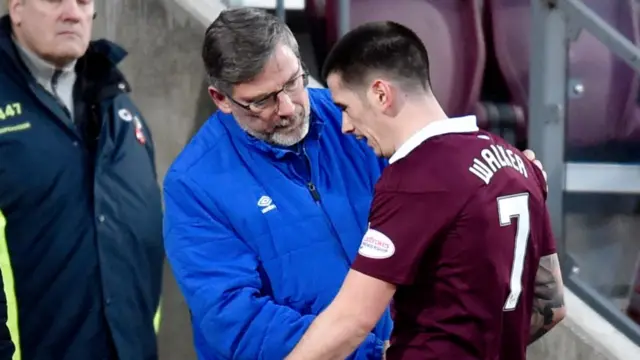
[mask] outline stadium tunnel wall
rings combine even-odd
[[[94,38],[106,38],[117,43],[129,52],[121,67],[132,87],[132,97],[146,119],[151,129],[156,151],[156,160],[160,184],[173,160],[196,131],[216,109],[206,92],[207,84],[200,54],[202,39],[207,23],[214,19],[224,7],[219,1],[201,0],[107,0],[95,2],[97,14],[94,31]],[[197,360],[193,344],[190,317],[186,303],[175,281],[167,261],[164,268],[162,303],[162,318],[158,341],[161,360]]]
[[[215,109],[206,92],[207,83],[200,57],[201,41],[206,28],[226,6],[222,0],[111,0],[96,2],[98,16],[95,22],[94,38],[107,38],[116,42],[130,52],[121,67],[133,87],[133,98],[149,122],[156,146],[156,159],[160,180],[163,178],[171,162],[195,132]],[[528,349],[528,360],[625,360],[640,359],[640,349],[568,290],[566,300],[568,315],[566,319],[546,336]],[[158,341],[161,360],[195,360],[188,309],[167,264],[163,288],[162,323]],[[3,1],[0,5],[0,13],[6,13],[6,7]],[[319,87],[319,83],[312,79],[312,86]]]

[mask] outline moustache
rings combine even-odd
[[[276,123],[273,129],[273,131],[277,131],[291,126],[291,125],[295,124],[297,118],[293,117],[287,117],[285,118],[280,118]]]
[[[285,127],[291,125],[294,121],[295,120],[291,117],[287,117],[285,118],[281,118],[277,124],[276,126],[279,127]]]

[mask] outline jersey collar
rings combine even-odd
[[[391,164],[403,158],[425,141],[432,137],[452,133],[465,133],[478,131],[477,121],[475,116],[464,116],[466,117],[453,118],[432,122],[414,134],[398,148],[389,160],[390,165]]]

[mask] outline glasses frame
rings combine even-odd
[[[274,110],[278,108],[279,103],[277,99],[278,95],[283,92],[290,96],[290,91],[287,90],[287,85],[284,85],[280,90],[272,92],[261,99],[248,103],[244,103],[239,101],[235,99],[229,94],[224,95],[233,103],[246,111],[251,113],[258,114],[263,112],[269,108],[255,104],[261,102],[268,99],[273,99],[275,105]],[[291,79],[290,82],[294,82],[302,77],[303,81],[303,85],[302,89],[308,88],[309,80],[309,75],[307,70],[303,63],[301,63],[302,72],[298,75]]]

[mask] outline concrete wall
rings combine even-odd
[[[218,1],[182,2],[157,0],[110,0],[96,2],[98,16],[95,23],[94,38],[104,37],[116,42],[130,52],[121,67],[132,86],[134,100],[148,121],[156,144],[156,159],[161,180],[173,160],[193,134],[215,109],[207,94],[203,66],[200,57],[201,43],[206,26],[223,8]],[[158,340],[162,360],[185,360],[196,359],[191,336],[191,327],[187,308],[168,266],[166,264],[163,288],[163,320]]]
[[[94,37],[99,38],[105,37],[114,41],[130,52],[121,67],[132,86],[134,99],[149,121],[157,147],[157,159],[159,174],[163,178],[168,167],[194,131],[215,109],[206,92],[205,74],[200,56],[201,45],[205,27],[203,20],[192,16],[174,1],[152,0],[111,0],[96,2],[98,16],[95,23]],[[214,16],[223,8],[218,4],[217,8],[212,6],[189,10],[205,15]]]
[[[95,28],[95,37],[106,37],[117,42],[131,53],[121,66],[133,87],[133,97],[150,123],[156,144],[159,174],[162,178],[171,162],[191,136],[215,109],[208,98],[200,56],[201,41],[205,28],[224,7],[219,0],[125,0],[96,1],[98,15]],[[633,344],[570,292],[566,293],[569,316],[565,321],[541,340],[529,348],[528,358],[535,360],[621,360],[640,359],[640,348]],[[166,270],[163,297],[163,320],[159,341],[161,360],[195,360],[187,308],[167,266]],[[0,13],[5,11],[3,3],[0,7]]]

